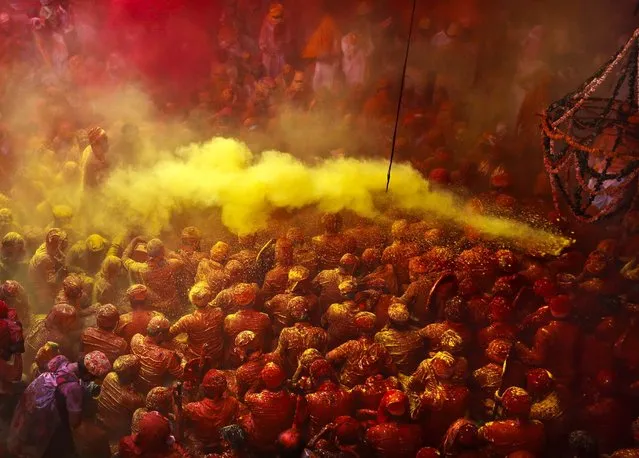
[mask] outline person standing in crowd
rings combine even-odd
[[[89,407],[85,404],[86,392],[93,394],[100,389],[96,385],[89,382],[103,378],[111,370],[111,364],[103,353],[96,351],[86,355],[74,364],[62,355],[54,357],[48,364],[47,370],[32,382],[26,390],[13,416],[9,433],[8,448],[11,453],[20,457],[75,457],[73,431],[82,423],[82,410]]]

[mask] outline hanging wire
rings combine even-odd
[[[388,193],[391,176],[391,172],[394,158],[399,121],[400,116],[405,83],[408,60],[409,55],[413,29],[415,12],[416,12],[416,0],[413,0],[410,21],[408,37],[406,48],[401,80],[400,87],[400,91],[397,105],[397,109],[392,140],[391,151],[388,171],[387,176],[386,191]]]

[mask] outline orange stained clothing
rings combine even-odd
[[[140,370],[136,386],[140,391],[145,393],[154,387],[163,386],[171,379],[179,379],[183,373],[183,366],[180,357],[173,351],[162,347],[152,342],[150,338],[137,334],[131,339],[131,353],[140,358]]]

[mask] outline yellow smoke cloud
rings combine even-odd
[[[271,215],[276,208],[292,210],[313,206],[324,212],[352,211],[361,216],[372,218],[382,216],[382,206],[389,206],[421,215],[426,219],[443,220],[459,226],[471,226],[488,238],[497,239],[518,247],[532,247],[545,253],[556,253],[571,243],[567,238],[512,220],[470,213],[453,194],[428,189],[429,185],[415,169],[401,163],[394,167],[390,193],[385,195],[386,162],[351,159],[331,159],[310,167],[289,154],[270,150],[256,157],[244,144],[232,139],[216,138],[204,144],[193,144],[179,150],[176,157],[161,159],[149,168],[134,170],[118,170],[113,173],[97,198],[105,204],[91,206],[92,226],[113,228],[119,224],[122,231],[134,226],[144,227],[151,233],[158,233],[169,225],[174,212],[187,208],[220,208],[223,225],[236,234],[248,234],[267,227]]]

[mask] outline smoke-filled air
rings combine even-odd
[[[639,0],[0,0],[0,432],[0,458],[57,458],[372,457],[379,458],[484,457],[639,457]]]
[[[278,209],[293,210],[313,206],[323,212],[351,211],[360,216],[372,219],[382,217],[384,209],[391,207],[430,219],[470,228],[490,239],[497,239],[513,246],[532,248],[545,253],[557,253],[570,244],[569,239],[528,225],[522,222],[476,213],[451,193],[431,189],[428,182],[409,165],[399,164],[393,169],[391,190],[385,194],[387,162],[380,160],[364,160],[343,158],[326,160],[316,165],[307,165],[290,154],[276,151],[266,151],[259,155],[253,154],[245,144],[233,139],[217,138],[202,144],[192,144],[179,150],[176,157],[166,158],[145,170],[120,169],[111,176],[98,196],[93,196],[94,205],[86,216],[92,226],[107,228],[114,233],[124,233],[132,227],[145,227],[149,233],[158,233],[168,227],[175,212],[187,208],[209,209],[220,208],[222,222],[231,232],[241,235],[254,233],[267,227],[272,213]]]

